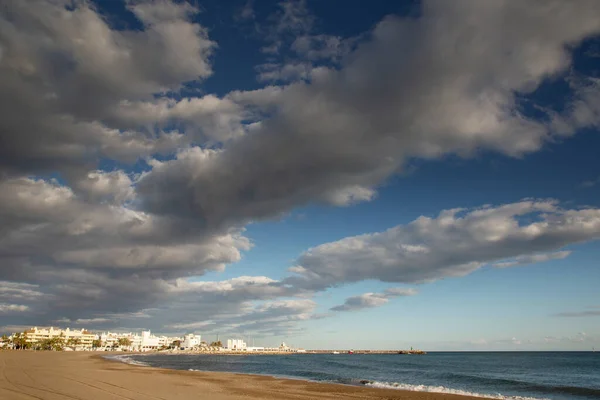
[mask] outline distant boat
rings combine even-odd
[[[332,354],[341,354],[337,351],[333,351]]]
[[[348,354],[354,354],[354,352],[355,351],[352,350],[348,351]]]

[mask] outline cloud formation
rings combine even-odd
[[[494,267],[501,268],[512,267],[514,266],[525,265],[559,259],[563,259],[567,257],[571,254],[571,251],[560,251],[558,252],[537,254],[521,256],[515,257],[513,260],[500,262],[493,264]]]
[[[197,22],[198,9],[185,2],[163,0],[124,3],[133,23],[118,29],[88,1],[10,1],[0,11],[0,298],[3,311],[20,311],[5,323],[12,326],[59,321],[103,327],[138,327],[142,322],[155,330],[200,326],[207,330],[269,334],[299,331],[298,322],[317,317],[310,292],[364,279],[413,283],[463,275],[491,262],[500,267],[568,256],[564,246],[598,238],[598,209],[563,209],[552,202],[530,201],[469,211],[449,210],[434,219],[425,217],[383,233],[350,238],[311,249],[300,257],[293,276],[278,281],[262,276],[246,276],[219,282],[198,282],[199,276],[237,262],[253,245],[244,235],[245,224],[278,217],[312,202],[344,207],[374,199],[379,186],[413,159],[437,159],[452,153],[464,158],[486,150],[517,157],[540,149],[545,143],[575,134],[579,129],[597,125],[600,106],[597,80],[570,76],[572,49],[600,30],[600,2],[517,2],[425,1],[419,17],[388,16],[360,38],[345,38],[319,33],[305,1],[285,1],[271,19],[263,53],[278,55],[285,44],[298,58],[287,63],[277,60],[258,68],[269,82],[294,82],[220,95],[203,93],[202,82],[212,75],[211,55],[218,50],[207,29]],[[543,110],[545,118],[534,118],[522,109],[521,102],[551,79],[568,81],[572,96],[565,96],[561,111]],[[341,307],[366,306],[389,299],[392,293],[351,298]],[[255,18],[249,1],[241,12],[242,19]]]
[[[600,238],[600,210],[595,208],[583,209],[561,209],[555,201],[527,200],[495,207],[489,206],[471,210],[455,209],[442,211],[435,219],[423,216],[406,225],[400,225],[383,232],[350,237],[334,242],[321,245],[306,251],[297,261],[297,265],[289,269],[298,276],[289,278],[287,282],[294,285],[319,290],[346,283],[370,279],[376,279],[386,282],[409,283],[423,283],[450,277],[464,276],[488,265],[503,267],[567,257],[568,251],[555,251],[569,245],[594,240]]]
[[[417,293],[415,289],[395,288],[391,288],[382,293],[365,293],[361,295],[347,298],[343,304],[331,308],[332,311],[353,311],[368,308],[378,307],[389,302],[389,299],[404,296],[411,296]]]
[[[207,38],[205,29],[189,19],[197,11],[187,3],[178,3],[162,0],[143,3],[129,2],[128,8],[143,26],[144,30],[116,30],[87,2],[61,0],[49,2],[38,0],[26,4],[17,0],[9,0],[0,14],[2,57],[0,61],[0,105],[2,109],[0,159],[0,173],[11,174],[58,171],[68,173],[94,165],[101,156],[121,160],[135,160],[141,156],[172,151],[183,143],[180,134],[142,129],[126,129],[124,124],[109,123],[122,103],[153,98],[154,94],[178,89],[184,81],[206,78],[212,73],[209,58],[215,44]]]
[[[298,82],[275,90],[271,88],[244,93],[231,93],[226,97],[271,117],[253,124],[252,134],[243,136],[217,151],[197,149],[179,154],[176,159],[159,163],[139,181],[138,190],[145,208],[153,213],[193,218],[213,229],[272,217],[312,202],[320,202],[340,206],[373,199],[377,187],[412,158],[434,159],[449,154],[468,156],[482,150],[492,150],[511,156],[518,156],[538,150],[547,142],[569,134],[565,129],[557,130],[553,122],[528,117],[520,108],[519,98],[533,92],[549,78],[556,78],[567,72],[571,62],[567,47],[600,30],[600,23],[592,16],[600,5],[592,1],[573,5],[562,3],[530,3],[526,6],[515,3],[427,2],[419,19],[387,18],[378,24],[367,41],[362,42],[339,69],[321,67],[311,70],[309,82]],[[564,126],[583,126],[564,117]],[[596,103],[586,103],[583,96],[580,101],[595,109]],[[463,24],[465,16],[475,23]],[[537,21],[533,30],[529,20]]]

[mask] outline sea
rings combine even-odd
[[[189,371],[216,371],[267,375],[284,378],[302,379],[312,381],[426,392],[448,393],[506,400],[527,400],[536,399],[569,400],[600,399],[600,353],[588,352],[431,352],[424,355],[376,354],[306,354],[274,355],[251,355],[235,356],[206,354],[190,355],[153,354],[147,355],[119,355],[106,357],[133,364]]]

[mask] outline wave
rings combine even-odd
[[[500,384],[511,387],[517,387],[521,390],[529,392],[534,392],[550,394],[566,394],[600,399],[600,389],[577,386],[559,386],[540,384],[533,382],[512,379],[488,377],[453,373],[448,373],[444,375],[452,378],[455,380],[466,380],[480,384],[491,385],[495,385]]]
[[[105,356],[104,358],[132,365],[149,367],[151,365],[150,364],[132,359],[130,355],[116,355],[114,356]]]
[[[360,383],[366,386],[385,389],[394,389],[411,391],[426,392],[452,394],[484,398],[504,400],[549,400],[545,398],[539,398],[520,396],[511,396],[499,394],[485,394],[457,389],[448,388],[443,386],[438,386],[416,385],[392,382],[367,381],[363,380]]]

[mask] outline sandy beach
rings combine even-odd
[[[263,376],[208,372],[178,371],[136,366],[105,360],[96,353],[72,352],[0,351],[0,399],[12,400],[47,399],[115,400],[119,399],[142,400],[176,400],[199,399],[229,400],[244,399],[385,399],[443,400],[458,399],[466,400],[475,398],[454,395],[368,388],[282,379]]]

